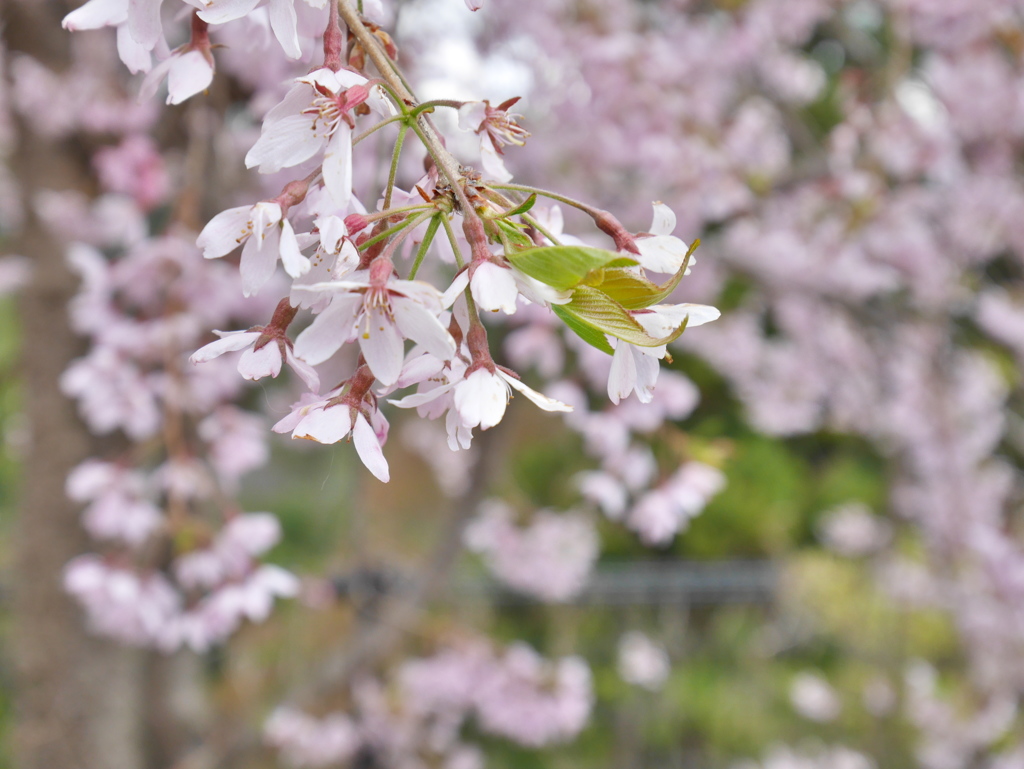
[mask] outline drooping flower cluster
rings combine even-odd
[[[69,479],[68,494],[85,505],[83,523],[110,549],[69,563],[64,580],[98,630],[128,643],[203,651],[228,637],[244,620],[263,621],[277,598],[297,595],[299,580],[281,568],[258,563],[281,534],[270,513],[242,513],[231,498],[243,476],[268,458],[262,431],[252,415],[231,405],[244,382],[279,377],[286,364],[307,389],[272,430],[326,445],[350,440],[367,470],[384,482],[395,474],[385,454],[391,406],[443,421],[449,447],[470,462],[474,433],[500,424],[515,393],[548,412],[578,414],[573,427],[601,443],[582,392],[560,385],[578,404],[544,396],[504,364],[489,339],[518,323],[515,333],[561,328],[580,358],[589,358],[587,382],[608,393],[622,416],[606,419],[617,448],[597,451],[607,482],[623,496],[618,516],[647,541],[666,542],[718,490],[717,470],[695,462],[660,473],[651,454],[639,472],[629,465],[645,450],[628,444],[652,422],[629,411],[643,402],[671,419],[688,412],[685,380],[672,372],[657,380],[668,346],[685,331],[719,317],[714,307],[676,302],[674,294],[693,264],[692,247],[673,235],[676,215],[658,203],[648,232],[630,232],[609,212],[555,193],[515,184],[501,157],[529,137],[509,99],[496,108],[486,101],[420,100],[408,89],[380,3],[219,0],[169,13],[157,2],[90,1],[64,19],[68,30],[116,27],[119,55],[132,72],[145,72],[143,99],[167,85],[167,104],[176,105],[216,87],[215,70],[231,72],[256,90],[250,109],[264,117],[243,161],[265,179],[262,192],[225,194],[206,225],[196,227],[200,180],[167,212],[172,184],[151,143],[134,134],[97,155],[96,170],[108,194],[69,224],[66,200],[51,199],[46,207],[52,226],[75,233],[71,259],[84,284],[72,309],[73,323],[93,346],[64,376],[63,385],[95,433],[121,432],[142,449],[81,466]],[[443,715],[416,681],[435,661],[422,661],[400,675],[406,701],[397,711],[370,682],[354,688],[355,714],[321,721],[283,709],[267,725],[267,739],[299,766],[352,759],[360,750],[444,753],[453,766],[472,766],[477,754],[450,729],[471,717],[482,730],[535,748],[565,742],[584,729],[593,699],[589,668],[577,657],[548,662],[523,643],[498,653],[487,649],[473,670],[477,686]],[[501,515],[482,515],[467,538],[508,585],[553,601],[567,600],[581,588],[598,554],[597,534],[586,514],[540,512],[523,528]],[[428,115],[450,108],[480,141],[480,170],[459,161]],[[537,204],[545,197],[582,212],[595,225],[591,233],[564,234],[560,210]],[[396,131],[386,183],[368,169],[377,154],[359,148]],[[403,746],[386,732],[411,712],[430,739]],[[273,64],[263,45],[274,38],[286,57],[315,65],[304,74]],[[415,141],[425,173],[405,191],[397,184]],[[148,230],[168,212],[175,222],[157,235]],[[167,545],[164,561],[150,560],[157,539]],[[209,128],[193,115],[196,136]],[[165,40],[188,39],[172,51]]]

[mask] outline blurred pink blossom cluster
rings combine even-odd
[[[362,679],[353,686],[354,713],[346,714],[335,712],[318,719],[286,706],[275,711],[264,725],[264,739],[279,750],[288,763],[300,767],[319,767],[345,762],[360,752],[390,765],[415,766],[424,761],[451,769],[478,769],[484,766],[484,757],[478,747],[462,741],[459,730],[472,719],[480,730],[535,749],[572,740],[586,725],[594,701],[590,671],[585,662],[576,656],[547,661],[525,643],[516,643],[503,650],[493,649],[488,643],[479,640],[461,642],[430,657],[405,660],[396,671],[397,704],[374,679]]]
[[[526,525],[517,525],[514,510],[499,500],[490,500],[484,504],[465,531],[464,538],[468,549],[482,555],[490,571],[508,587],[550,602],[564,601],[573,597],[583,589],[599,553],[599,538],[593,524],[584,513],[571,511],[561,512],[546,510],[533,511]]]
[[[701,268],[679,291],[694,301],[715,301],[725,288],[736,298],[722,320],[675,343],[675,349],[702,357],[724,377],[756,430],[781,437],[835,430],[867,439],[894,469],[887,521],[851,504],[837,509],[821,525],[823,541],[841,555],[876,558],[879,585],[897,597],[946,610],[957,625],[970,665],[969,678],[981,727],[920,727],[922,765],[1011,764],[1020,751],[1004,721],[987,719],[988,703],[1018,697],[1024,682],[1024,625],[1021,618],[1024,548],[1015,519],[1022,484],[1012,461],[1019,455],[1019,378],[1001,362],[1021,358],[1024,191],[1018,172],[1024,146],[1024,96],[1019,41],[1024,29],[1019,2],[760,0],[731,5],[678,2],[647,4],[608,0],[581,21],[570,3],[495,4],[489,11],[498,21],[481,34],[482,45],[518,58],[536,80],[534,132],[543,132],[545,118],[565,141],[527,144],[512,170],[541,178],[557,167],[559,184],[606,193],[603,204],[625,207],[641,222],[636,180],[660,180],[662,199],[678,214],[681,237],[703,237]],[[621,493],[603,478],[586,477],[583,488],[612,509],[621,509]],[[841,765],[840,758],[805,758],[783,750],[764,766]],[[925,544],[920,558],[898,554],[899,531]]]

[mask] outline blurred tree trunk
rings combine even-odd
[[[32,259],[33,281],[23,292],[21,307],[23,349],[21,364],[29,441],[24,461],[22,505],[14,546],[12,651],[16,684],[14,752],[16,769],[140,769],[143,765],[143,654],[88,635],[79,609],[62,590],[62,569],[69,559],[89,548],[89,541],[78,520],[78,508],[65,497],[64,480],[70,468],[94,453],[92,440],[59,387],[59,379],[68,362],[83,352],[83,343],[69,330],[66,307],[78,284],[64,263],[64,249],[34,216],[28,203],[39,190],[88,186],[87,156],[71,142],[49,142],[19,120],[17,143],[12,163],[26,203],[26,220],[14,249]],[[2,0],[5,56],[9,59],[22,51],[59,72],[71,63],[67,35],[59,26],[66,8],[59,2]]]

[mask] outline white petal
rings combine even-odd
[[[482,368],[476,370],[456,386],[454,396],[454,403],[463,423],[468,427],[479,426],[483,429],[487,429],[499,423],[504,415],[509,397],[509,389],[504,380]]]
[[[404,339],[394,324],[380,308],[374,307],[360,319],[359,338],[360,348],[372,373],[383,385],[391,385],[396,382],[401,372],[404,355]]]
[[[173,63],[173,59],[166,59],[151,69],[141,83],[138,98],[138,102],[145,102],[152,98],[156,93],[162,81],[169,71]]]
[[[657,305],[650,308],[672,319],[678,319],[675,328],[682,322],[682,316],[688,318],[687,329],[714,321],[721,317],[721,312],[716,308],[712,306],[697,304],[683,303],[678,305],[671,306]]]
[[[389,481],[389,468],[376,435],[364,416],[360,413],[356,417],[353,429],[353,440],[358,455],[365,466],[377,479],[385,483]]]
[[[359,294],[337,295],[328,307],[315,318],[312,324],[302,331],[296,339],[294,346],[295,355],[312,365],[319,365],[332,356],[350,337],[357,312],[362,303],[362,298]]]
[[[161,0],[129,0],[128,7],[128,23],[131,34],[134,39],[149,50],[153,49],[162,38],[162,28],[160,16],[160,10]]]
[[[196,241],[196,245],[203,251],[204,257],[208,259],[221,257],[230,253],[241,244],[243,240],[250,235],[249,225],[251,206],[242,206],[225,210],[212,218],[203,229]]]
[[[608,382],[608,391],[609,399],[615,404],[628,397],[635,387],[637,375],[635,358],[632,353],[628,344],[620,340],[618,340],[612,359]]]
[[[320,243],[323,250],[329,253],[337,253],[342,239],[348,234],[347,229],[342,218],[334,215],[323,216],[318,218],[315,223],[318,230]]]
[[[293,433],[293,438],[301,438],[314,440],[326,444],[333,444],[345,438],[352,429],[350,407],[342,405],[313,410],[300,421]]]
[[[242,251],[240,263],[240,270],[242,281],[243,294],[247,297],[255,295],[261,289],[274,273],[278,257],[277,248],[279,237],[273,237],[273,244],[269,243],[270,237],[264,242],[255,236],[247,239]],[[279,231],[275,227],[274,234]]]
[[[108,26],[124,24],[128,17],[128,0],[90,0],[65,16],[62,22],[62,27],[70,31],[90,30]]]
[[[642,403],[649,403],[653,398],[653,391],[657,381],[660,370],[660,366],[657,357],[646,354],[647,350],[643,348],[635,348],[631,351],[635,359],[636,371],[636,384],[635,389],[638,399]]]
[[[685,303],[677,305],[656,305],[649,308],[647,312],[635,312],[634,317],[647,333],[657,338],[664,337],[673,332],[686,320],[688,328],[701,325],[715,320],[720,317],[720,310],[711,306]],[[656,357],[664,357],[659,348],[644,348],[646,352],[657,351]]]
[[[463,104],[458,110],[458,118],[459,128],[465,131],[476,132],[484,121],[486,116],[486,105],[481,101],[473,101]]]
[[[392,399],[387,401],[398,408],[416,408],[431,403],[441,396],[451,391],[451,386],[439,386],[425,392],[411,394],[400,399]]]
[[[205,8],[196,14],[203,20],[211,24],[221,24],[242,18],[254,10],[258,4],[260,0],[214,0],[210,2],[204,2]]]
[[[514,177],[506,168],[501,156],[496,151],[489,137],[485,134],[481,139],[481,164],[486,177],[498,182],[504,183],[509,181]]]
[[[519,380],[498,369],[496,373],[511,387],[521,393],[543,410],[551,412],[560,412],[567,413],[573,411],[573,407],[560,401],[548,397],[534,390]]]
[[[651,226],[649,232],[653,235],[671,235],[676,226],[676,216],[672,210],[666,205],[660,202],[656,202],[652,204],[653,206],[653,217]]]
[[[558,290],[525,274],[513,267],[512,270],[519,292],[534,304],[547,305],[553,304],[560,305],[569,303],[572,298],[572,290]]]
[[[688,245],[678,238],[666,235],[656,235],[652,237],[639,238],[635,241],[640,252],[637,260],[644,269],[656,272],[669,274],[677,272],[682,265],[688,250]]]
[[[449,360],[456,353],[456,345],[454,339],[438,318],[421,305],[413,300],[399,297],[395,297],[392,302],[392,309],[396,324],[404,336],[422,346],[425,350],[443,360]]]
[[[442,307],[447,308],[451,306],[455,301],[465,290],[469,284],[469,271],[467,269],[461,271],[455,278],[452,283],[442,296],[441,301]]]
[[[116,40],[119,57],[132,74],[136,74],[140,72],[148,72],[152,66],[152,57],[147,49],[132,38],[127,25],[122,23],[117,26]]]
[[[246,380],[256,380],[268,376],[276,378],[280,372],[282,364],[280,349],[277,343],[271,341],[258,350],[252,349],[246,350],[242,355],[238,364],[238,371]]]
[[[198,350],[190,356],[189,360],[194,364],[208,361],[225,353],[242,350],[254,344],[261,334],[260,332],[238,331],[225,333],[222,338],[208,344]]]
[[[307,84],[300,82],[292,86],[283,99],[266,113],[263,120],[263,131],[270,124],[277,122],[286,117],[294,117],[310,106],[316,95]]]
[[[339,209],[346,209],[351,198],[352,188],[352,153],[351,130],[346,122],[342,122],[337,128],[334,134],[329,141],[325,152],[323,164],[323,177],[325,186]]]
[[[293,0],[269,0],[269,14],[272,28],[286,56],[291,59],[300,59],[301,53],[297,30],[297,15],[294,7]]]
[[[246,168],[258,167],[261,173],[275,173],[287,167],[292,167],[312,158],[324,145],[324,138],[322,134],[312,131],[314,116],[299,114],[283,118],[269,125],[265,124],[260,137],[245,157]]]
[[[479,264],[475,269],[471,282],[471,288],[472,294],[478,305],[484,310],[495,312],[500,310],[510,315],[515,313],[519,293],[515,278],[511,270],[500,266],[489,261]]]
[[[319,391],[320,383],[318,374],[312,366],[296,357],[291,349],[286,347],[286,355],[287,361],[290,366],[300,377],[311,391],[315,393]]]
[[[285,271],[293,278],[297,278],[307,273],[311,268],[310,260],[301,254],[294,231],[289,221],[285,219],[282,223],[282,230],[280,240],[280,254]]]
[[[172,62],[168,76],[168,104],[179,104],[192,96],[205,90],[213,80],[214,72],[211,62],[197,49],[172,58]]]

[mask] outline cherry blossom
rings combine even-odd
[[[390,106],[365,77],[349,70],[322,68],[298,79],[283,101],[267,113],[259,139],[246,156],[247,168],[257,167],[261,173],[271,173],[300,164],[322,153],[323,182],[338,209],[346,210],[351,199],[352,177],[352,131],[354,120],[350,112],[364,103],[383,117],[391,116]]]
[[[319,283],[306,286],[296,286],[294,290],[321,296],[331,296],[331,302],[296,339],[296,355],[314,365],[325,361],[346,342],[357,337],[361,352],[374,375],[385,385],[392,385],[398,380],[404,357],[404,339],[409,338],[444,361],[455,354],[455,341],[437,318],[441,311],[440,292],[430,284],[393,278],[389,262],[375,264],[371,270],[353,272],[346,280]]]
[[[671,663],[664,648],[639,631],[628,631],[619,640],[617,666],[620,677],[628,683],[654,691],[661,689],[666,682],[671,671]]]
[[[353,405],[351,395],[340,388],[332,391],[324,400],[301,401],[293,406],[293,411],[273,426],[273,431],[281,433],[290,431],[293,438],[302,438],[328,444],[332,444],[349,437],[353,440],[359,458],[375,477],[386,483],[390,478],[390,471],[382,450],[388,431],[388,423],[378,409],[357,403]]]

